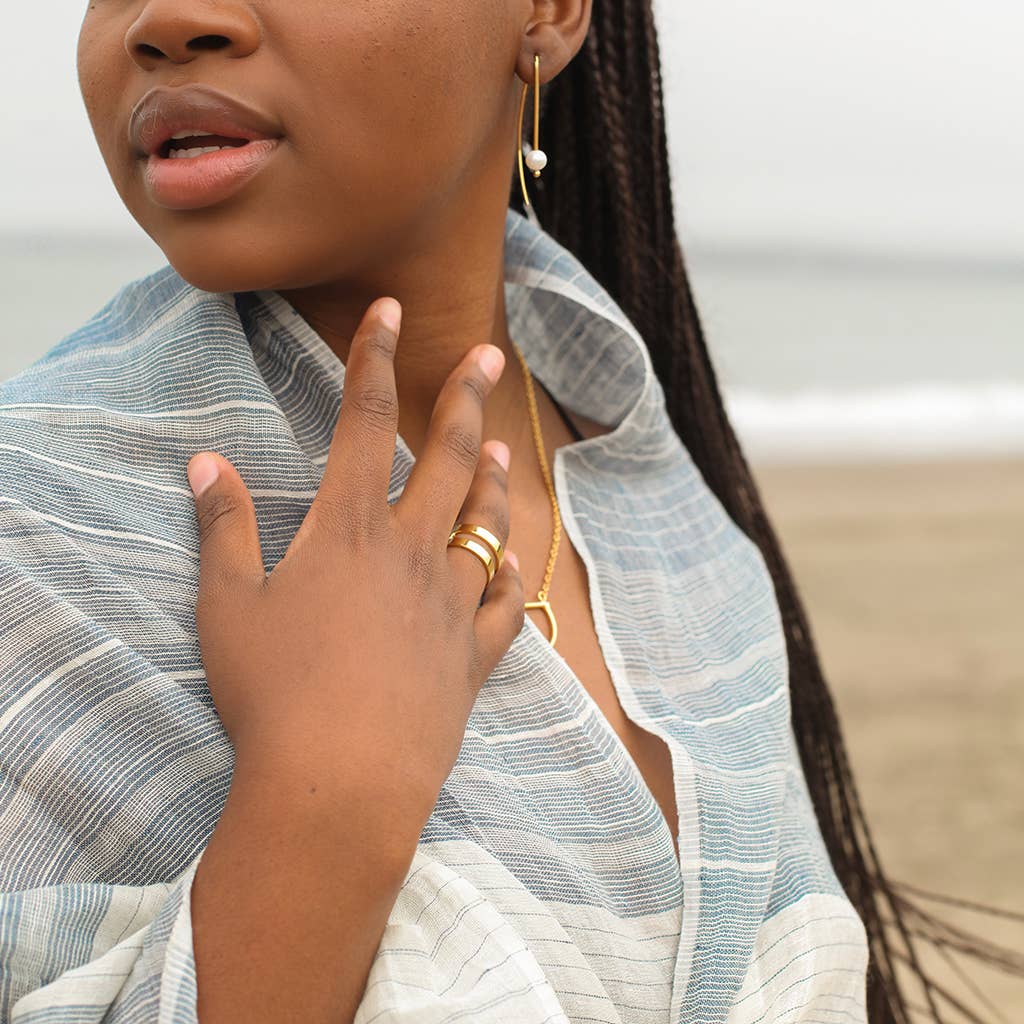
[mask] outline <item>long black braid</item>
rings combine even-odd
[[[906,981],[921,984],[928,1020],[943,1021],[939,1006],[952,1007],[970,1021],[982,1020],[927,974],[918,957],[915,941],[953,948],[1013,974],[1024,974],[1024,958],[950,926],[920,908],[905,892],[945,898],[890,881],[882,871],[853,780],[833,700],[823,675],[804,609],[748,465],[724,409],[676,235],[666,141],[659,49],[650,0],[594,0],[590,30],[580,53],[563,72],[541,90],[543,135],[551,161],[540,179],[528,178],[532,201],[544,228],[574,253],[620,305],[644,337],[665,393],[670,419],[706,481],[734,521],[757,544],[771,572],[784,625],[790,671],[792,718],[804,772],[835,872],[866,926],[870,947],[867,989],[869,1020],[874,1024],[908,1024],[914,1005],[907,998]],[[509,205],[523,210],[518,177],[513,174]],[[949,898],[953,902],[1005,916],[1008,912]]]

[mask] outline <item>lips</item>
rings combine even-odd
[[[284,136],[279,125],[270,115],[210,86],[196,84],[178,87],[157,86],[145,94],[130,114],[128,129],[130,143],[138,160],[145,161],[143,179],[150,198],[157,205],[174,210],[194,210],[220,204],[238,192],[270,163]]]
[[[280,138],[283,134],[279,126],[271,116],[211,86],[193,84],[179,87],[157,86],[147,92],[131,112],[128,129],[130,143],[137,157],[141,159],[166,151],[166,145],[173,136],[186,132],[223,137],[231,145],[242,145],[255,140]],[[202,145],[198,140],[189,144]]]

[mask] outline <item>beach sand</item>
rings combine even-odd
[[[895,881],[1024,913],[1024,470],[1024,460],[997,460],[751,465],[799,588],[837,707],[858,788],[883,869]],[[940,957],[927,958],[927,965],[985,1020],[1024,1021],[1024,982],[955,954],[954,959],[982,989],[1000,1013],[974,999]],[[1024,923],[994,918],[929,900],[922,905],[943,918],[1024,954]],[[943,1003],[944,1020],[964,1019]],[[924,1004],[919,988],[912,1001]]]

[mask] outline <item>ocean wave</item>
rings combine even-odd
[[[786,394],[723,388],[723,397],[728,413],[745,451],[752,456],[786,460],[818,457],[843,457],[900,458],[909,456],[1024,454],[1024,382],[995,381],[958,385],[941,382],[923,382],[912,385],[861,390],[810,389]]]

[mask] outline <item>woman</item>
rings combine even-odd
[[[354,3],[152,0],[89,6],[81,30],[78,71],[87,110],[113,181],[127,208],[167,255],[169,267],[123,288],[100,313],[0,390],[4,437],[0,538],[3,791],[0,1006],[12,1021],[640,1021],[903,1020],[906,1013],[875,898],[892,894],[855,830],[863,825],[831,705],[797,597],[721,403],[675,242],[654,30],[648,3]],[[511,193],[529,216],[508,208],[528,86],[546,107]]]

